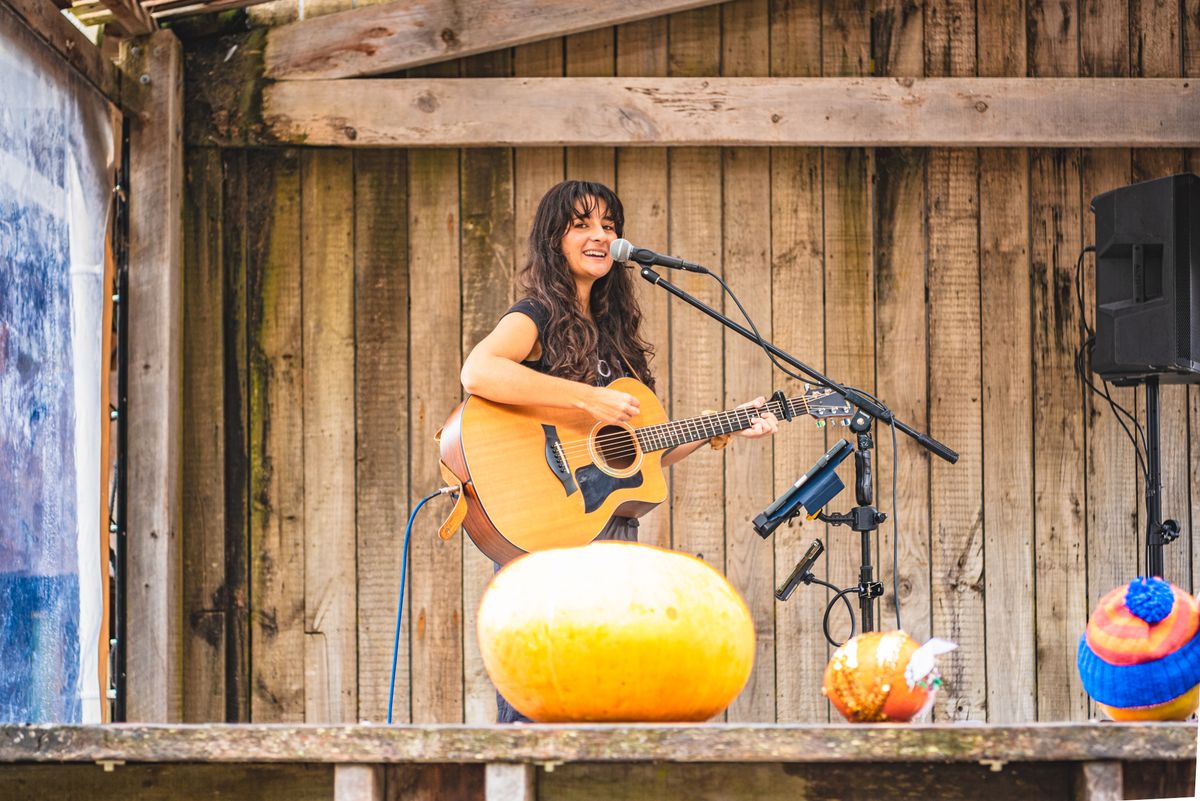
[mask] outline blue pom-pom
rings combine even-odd
[[[1125,599],[1125,604],[1132,614],[1150,624],[1155,624],[1168,617],[1173,608],[1175,599],[1170,584],[1162,579],[1154,577],[1140,577],[1130,582]]]

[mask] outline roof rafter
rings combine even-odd
[[[146,9],[136,0],[100,0],[101,4],[111,12],[113,19],[126,35],[137,36],[149,34],[157,29],[157,25]]]
[[[452,4],[439,0],[407,0],[363,7],[287,24],[269,32],[265,56],[265,77],[276,80],[341,78],[389,73],[416,66],[715,4],[721,0],[594,0],[585,4],[563,2],[559,0],[461,0]]]

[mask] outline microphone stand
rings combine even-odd
[[[833,525],[847,525],[860,533],[862,561],[858,591],[863,632],[874,630],[874,599],[883,594],[882,584],[874,580],[871,559],[870,535],[887,517],[873,506],[873,477],[870,454],[873,444],[870,432],[871,420],[875,419],[902,431],[928,450],[951,464],[957,462],[958,454],[948,447],[896,418],[888,409],[857,391],[843,386],[769,342],[762,340],[751,331],[663,278],[647,265],[639,265],[641,277],[694,307],[749,340],[762,346],[775,356],[811,378],[816,383],[840,394],[859,410],[849,424],[857,436],[855,463],[857,505],[847,514],[818,514],[819,519]]]

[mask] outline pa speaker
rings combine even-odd
[[[1092,198],[1091,208],[1095,217],[1096,271],[1095,280],[1096,338],[1091,368],[1105,380],[1118,384],[1135,384],[1155,375],[1162,383],[1200,383],[1200,178],[1192,174],[1182,174],[1115,189]]]

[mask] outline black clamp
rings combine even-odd
[[[776,390],[771,396],[768,403],[778,403],[782,411],[783,420],[789,422],[794,418],[794,414],[792,410],[791,406],[782,390]]]

